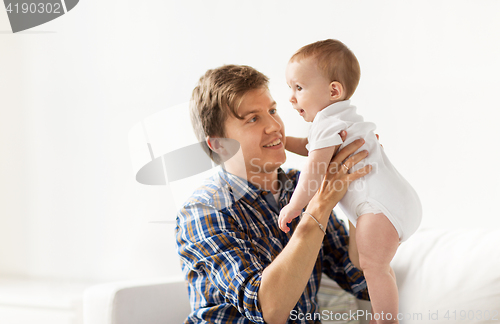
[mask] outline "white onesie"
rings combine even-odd
[[[367,157],[350,169],[351,173],[369,164],[373,166],[371,172],[365,176],[351,183],[346,194],[340,202],[340,207],[352,223],[356,226],[357,218],[364,213],[371,212],[377,213],[381,212],[385,214],[397,230],[401,242],[405,241],[416,231],[420,224],[422,216],[422,208],[418,195],[408,182],[402,177],[389,160],[380,145],[374,133],[376,125],[370,122],[364,122],[364,118],[356,113],[356,107],[350,105],[350,101],[346,100],[331,105],[317,113],[308,136],[308,143],[306,147],[309,151],[340,144],[341,148],[362,137],[366,142],[356,153],[365,149],[370,153]],[[346,141],[342,142],[339,132],[343,130],[347,131]]]

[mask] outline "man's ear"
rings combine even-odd
[[[215,153],[218,155],[222,162],[225,162],[236,154],[240,148],[239,142],[233,139],[227,138],[220,138],[207,136],[206,139],[207,146]]]
[[[341,83],[337,81],[332,81],[334,82],[331,82],[329,87],[330,93],[330,100],[333,101],[340,101],[345,99],[345,96],[344,89]]]
[[[220,138],[213,137],[207,136],[206,138],[206,142],[209,148],[213,151],[218,154],[221,154],[222,150],[224,150],[223,144]]]

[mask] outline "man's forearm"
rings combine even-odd
[[[348,251],[349,257],[353,264],[359,269],[362,269],[360,268],[359,259],[359,255],[357,247],[356,238],[356,229],[353,224],[349,220],[349,242]]]
[[[324,235],[316,222],[311,217],[303,217],[296,229],[292,237],[286,246],[274,261],[264,270],[258,294],[259,301],[265,322],[270,324],[286,322],[292,310],[302,294],[310,278],[320,250],[323,241]],[[318,208],[308,208],[308,211],[312,214],[326,227],[331,211],[323,211]]]
[[[316,222],[310,217],[305,216],[301,220],[289,242],[278,256],[263,272],[259,289],[258,297],[264,319],[267,323],[284,323],[300,297],[311,275],[325,236]],[[358,139],[345,147],[336,154],[317,194],[309,203],[306,211],[310,213],[326,228],[331,212],[334,207],[346,193],[348,185],[371,171],[371,166],[367,166],[351,174],[347,173],[340,165],[357,163],[366,157],[368,153],[364,151],[350,156],[364,144],[364,140]],[[340,182],[341,186],[337,187]]]

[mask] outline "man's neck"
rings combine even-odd
[[[265,172],[255,173],[249,172],[247,175],[247,180],[258,188],[264,191],[269,191],[273,194],[277,193],[280,186],[278,182],[278,168],[273,171],[269,172]]]
[[[245,179],[261,190],[270,191],[274,194],[279,190],[280,186],[278,182],[278,172],[279,166],[273,167],[269,166],[269,170],[265,170],[265,168],[259,167],[254,167],[251,163],[247,164],[240,149],[240,151],[228,160],[224,162],[224,169],[228,172]]]
[[[273,194],[277,193],[280,186],[278,182],[278,169],[273,170],[268,172],[263,171],[259,172],[253,171],[247,171],[244,169],[231,167],[231,165],[226,165],[225,168],[226,171],[237,176],[245,179],[252,184],[258,188],[264,191],[269,191]]]

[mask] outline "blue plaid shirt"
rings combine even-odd
[[[263,270],[275,259],[289,241],[301,218],[295,218],[290,225],[290,232],[284,233],[278,227],[279,210],[288,204],[298,180],[300,172],[293,170],[286,172],[279,168],[278,175],[281,191],[278,204],[270,192],[261,190],[245,180],[229,173],[221,169],[191,196],[178,213],[176,229],[177,246],[183,272],[188,282],[188,288],[192,312],[184,323],[264,323],[258,295]],[[320,283],[321,273],[324,272],[344,289],[359,298],[368,300],[368,293],[362,272],[353,266],[347,254],[348,234],[344,224],[333,215],[329,221],[325,238],[309,281],[294,309],[298,314],[317,313],[318,309],[316,296]]]

